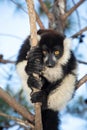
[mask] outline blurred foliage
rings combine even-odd
[[[17,101],[24,106],[29,110],[32,110],[32,107],[27,104],[29,103],[27,103],[23,94],[23,90],[21,90],[15,94],[13,93],[9,86],[6,87],[6,92],[10,94],[10,95],[16,99],[16,101]],[[11,115],[17,117],[22,118],[21,115],[20,115],[13,109],[1,98],[0,99],[0,111],[11,116]],[[15,125],[17,124],[13,121],[7,119],[1,116],[0,117],[0,127],[4,128],[2,130],[5,128],[7,128],[8,125],[9,129],[11,127],[14,125]]]
[[[67,112],[72,114],[73,115],[83,118],[87,119],[87,99],[84,99],[81,95],[80,97],[70,102],[68,106],[67,107]]]
[[[69,16],[66,21],[65,24],[65,28],[64,33],[67,34],[67,32],[72,33],[76,26],[76,22],[74,18],[72,17],[74,16]]]

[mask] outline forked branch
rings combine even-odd
[[[0,112],[0,116],[1,116],[10,120],[13,120],[18,124],[25,127],[29,127],[34,128],[34,125],[30,123],[26,120],[23,120],[13,116],[8,115],[2,112]]]
[[[10,107],[14,108],[14,110],[15,110],[20,114],[26,119],[27,119],[29,122],[34,123],[34,115],[29,112],[25,107],[21,105],[12,97],[0,87],[0,98],[2,98],[6,103],[10,105]]]

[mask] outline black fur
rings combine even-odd
[[[25,70],[28,75],[34,73],[38,73],[39,74],[43,68],[42,60],[42,56],[41,49],[37,47],[31,50],[30,51],[28,58],[28,62],[26,67]],[[38,63],[38,67],[37,65]]]
[[[60,123],[60,121],[58,117],[58,112],[55,112],[49,109],[42,111],[42,118],[43,126],[43,130],[58,130],[59,128],[58,127]]]
[[[66,77],[67,74],[71,74],[69,73],[75,74],[73,73],[72,72],[72,69],[73,71],[76,67],[77,63],[75,62],[76,60],[75,56],[73,54],[71,50],[71,56],[67,63],[67,67],[66,65],[62,65],[63,69],[63,73],[64,73]]]
[[[24,41],[24,45],[23,43],[19,51],[19,52],[16,63],[17,65],[19,62],[23,62],[21,61],[26,60],[27,53],[30,49],[30,46],[29,37]]]

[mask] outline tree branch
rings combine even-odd
[[[27,4],[29,17],[30,23],[30,29],[31,39],[32,47],[36,46],[38,42],[37,37],[37,33],[36,22],[36,18],[34,9],[34,5],[33,0],[26,0]],[[43,129],[42,127],[42,123],[41,108],[41,104],[39,103],[35,103],[35,130],[42,130]],[[34,92],[40,91],[37,89],[33,89],[33,93]],[[39,77],[37,74],[36,77]]]
[[[29,127],[34,128],[34,125],[30,123],[26,120],[26,121],[23,120],[9,115],[5,114],[2,112],[0,112],[0,116],[2,116],[8,119],[13,120],[20,125],[24,126],[25,127]]]
[[[35,10],[36,16],[36,20],[38,24],[41,29],[45,29],[45,28],[38,15],[36,11]]]
[[[34,122],[34,115],[32,115],[29,111],[28,112],[26,108],[18,103],[17,102],[17,101],[6,92],[0,87],[0,98],[1,98],[14,109],[25,118],[31,123],[33,124]]]
[[[87,65],[87,62],[81,61],[82,60],[77,60],[79,63]]]
[[[87,74],[79,80],[76,84],[76,89],[77,89],[83,84],[87,81]]]
[[[42,0],[38,0],[43,10],[46,14],[49,20],[52,21],[54,20],[54,17],[52,13],[50,13],[47,7],[43,1]]]
[[[26,0],[27,5],[28,9],[29,19],[30,28],[31,40],[30,38],[32,45],[32,46],[36,46],[37,44],[37,33],[36,22],[36,18],[34,9],[34,5],[33,0]]]
[[[0,54],[0,63],[6,64],[7,63],[14,63],[12,64],[17,63],[15,61],[5,60],[4,61],[3,56],[4,55]]]
[[[17,62],[8,60],[0,59],[0,63],[6,64],[9,63],[15,64]]]
[[[45,28],[38,15],[36,11],[35,10],[36,16],[36,20],[40,28],[44,29]],[[27,15],[28,13],[21,5],[20,7],[21,11],[22,9]],[[10,1],[12,2],[18,6],[18,3],[13,0]]]
[[[80,0],[78,3],[67,12],[63,15],[61,15],[62,20],[66,20],[68,16],[70,16],[82,3],[86,1],[87,0]]]
[[[75,34],[70,37],[72,38],[76,38],[80,35],[85,31],[87,31],[87,26],[85,27]]]

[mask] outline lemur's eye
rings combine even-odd
[[[55,53],[53,54],[58,55],[60,52],[58,50],[53,52]]]
[[[43,54],[46,55],[47,53],[47,51],[45,50],[43,50]]]

